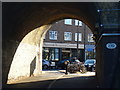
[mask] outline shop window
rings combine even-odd
[[[58,61],[59,59],[59,49],[57,48],[55,48],[55,60]]]
[[[49,48],[43,48],[43,59],[48,60],[49,60]]]
[[[49,59],[53,61],[58,61],[59,59],[59,49],[57,48],[50,48],[50,54],[48,55],[50,55]]]

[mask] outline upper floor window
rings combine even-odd
[[[75,20],[75,25],[78,26],[82,26],[82,22],[78,20]]]
[[[82,33],[75,33],[75,41],[78,41],[76,40],[81,41],[82,41]],[[78,38],[78,39],[77,40],[77,38]]]
[[[88,34],[88,42],[94,42],[93,38],[93,34]]]
[[[64,32],[64,40],[69,41],[73,40],[72,39],[72,33],[70,32]]]
[[[57,40],[57,31],[49,31],[49,39],[52,40]]]
[[[72,19],[65,19],[64,22],[64,24],[72,25]]]

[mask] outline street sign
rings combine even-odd
[[[93,51],[91,50],[95,49],[95,45],[85,45],[85,49],[88,51]]]
[[[89,48],[85,50],[89,51],[92,51],[94,49],[91,48]]]
[[[108,49],[114,49],[118,46],[114,43],[107,43],[106,46]]]

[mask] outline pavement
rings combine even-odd
[[[22,80],[17,81],[14,83],[7,85],[7,88],[45,88],[49,90],[49,89],[54,88],[96,88],[95,76],[95,72],[88,72],[84,74],[80,73],[81,72],[72,73],[68,73],[66,76],[65,71],[66,70],[44,70],[40,76],[38,76],[26,78]]]
[[[43,73],[42,74],[38,76],[33,76],[25,78],[21,80],[17,80],[11,83],[12,84],[26,83],[29,82],[35,82],[39,81],[52,80],[57,79],[57,78],[62,76],[66,74],[65,73],[64,74],[65,70],[45,70],[41,72]]]

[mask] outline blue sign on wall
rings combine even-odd
[[[95,47],[95,45],[85,45],[85,49],[88,51],[92,51]]]
[[[92,48],[88,48],[87,51],[92,51],[93,49]]]

